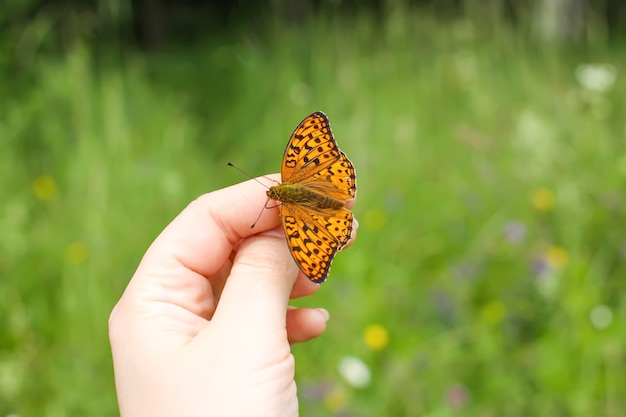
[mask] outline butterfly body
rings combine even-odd
[[[282,183],[282,184],[272,187],[267,192],[267,196],[273,200],[280,201],[284,204],[294,204],[319,210],[328,209],[339,209],[345,206],[345,202],[314,191],[304,186],[295,185],[286,183]]]
[[[320,283],[326,280],[335,254],[348,244],[352,231],[353,213],[345,207],[346,201],[355,197],[356,191],[356,177],[354,167],[346,156],[338,147],[334,138],[326,115],[321,112],[315,112],[303,120],[293,132],[285,150],[281,171],[282,183],[270,188],[266,193],[269,199],[281,202],[281,216],[283,228],[291,254],[303,273],[313,282]]]

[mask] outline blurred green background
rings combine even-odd
[[[12,0],[0,4],[0,330],[0,416],[113,416],[117,411],[107,331],[108,316],[149,244],[176,214],[198,195],[245,180],[227,161],[259,175],[278,171],[286,141],[299,120],[318,109],[328,114],[338,143],[357,167],[358,199],[354,211],[360,223],[358,241],[337,257],[329,279],[315,295],[294,304],[326,307],[332,316],[324,336],[294,348],[302,416],[622,416],[626,414],[625,292],[626,288],[626,49],[623,41],[624,7],[615,1],[327,1],[157,2]]]

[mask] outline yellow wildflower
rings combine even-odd
[[[88,251],[86,245],[82,242],[74,242],[67,246],[65,253],[66,260],[72,264],[80,264],[84,263],[88,256]]]
[[[551,211],[554,207],[556,203],[556,197],[553,191],[549,189],[545,188],[540,188],[533,194],[532,199],[532,204],[537,210],[546,212]]]
[[[47,200],[53,197],[56,193],[56,184],[52,177],[45,175],[41,175],[43,176],[39,176],[33,180],[32,187],[34,193],[37,198],[41,200]]]
[[[566,249],[562,247],[558,246],[554,246],[549,248],[545,254],[545,259],[549,266],[553,269],[561,269],[567,265],[569,259],[569,255]]]
[[[389,333],[386,328],[381,325],[377,324],[371,324],[365,328],[364,334],[364,338],[365,342],[371,349],[380,351],[386,348],[389,342]]]

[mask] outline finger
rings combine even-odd
[[[293,261],[283,239],[271,236],[253,236],[242,242],[233,261],[233,265],[225,285],[212,322],[218,323],[223,319],[236,329],[245,329],[254,333],[278,330],[284,330],[287,306],[292,287],[297,275],[297,267]]]
[[[186,207],[168,226],[155,241],[144,258],[144,263],[162,265],[165,261],[179,264],[206,277],[218,272],[231,253],[233,246],[243,238],[278,226],[280,221],[274,210],[263,211],[254,229],[250,227],[268,200],[263,188],[254,179],[245,182],[201,196]],[[278,173],[268,177],[278,179]],[[258,181],[269,181],[262,177]]]
[[[314,338],[322,334],[325,330],[327,321],[329,317],[329,313],[324,309],[298,308],[290,307],[287,312],[286,325],[289,343],[294,343],[305,342]]]

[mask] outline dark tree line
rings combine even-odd
[[[589,21],[604,21],[608,32],[613,39],[626,35],[626,1],[622,0],[351,0],[240,0],[234,1],[212,0],[142,0],[98,2],[91,0],[25,0],[0,3],[0,28],[5,33],[16,33],[36,19],[47,18],[52,22],[52,32],[60,43],[75,35],[88,36],[104,41],[108,38],[125,41],[144,49],[155,49],[172,42],[181,42],[218,31],[236,29],[253,25],[265,16],[284,19],[286,24],[296,24],[319,12],[348,15],[365,11],[375,16],[383,14],[399,2],[405,5],[418,7],[443,17],[462,14],[470,6],[474,12],[482,7],[495,7],[502,12],[503,17],[515,24],[524,19],[534,19],[552,31],[551,35],[566,41],[579,41],[584,38],[585,28]],[[110,9],[102,9],[103,5],[109,5]]]

